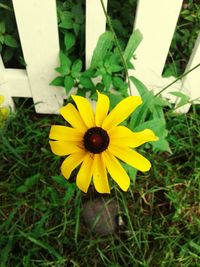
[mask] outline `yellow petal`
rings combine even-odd
[[[64,177],[67,179],[69,178],[72,172],[83,160],[86,154],[86,152],[84,151],[80,151],[80,152],[69,155],[63,162],[61,166],[61,171]]]
[[[0,106],[4,101],[4,96],[0,95]]]
[[[49,138],[54,140],[69,141],[82,141],[83,139],[83,133],[80,132],[76,129],[70,127],[59,125],[52,125],[50,131]]]
[[[58,141],[49,141],[51,148],[52,151],[55,155],[62,156],[68,155],[72,153],[80,152],[82,150],[80,142],[74,142]]]
[[[110,104],[109,98],[105,95],[100,93],[97,90],[98,95],[98,99],[96,109],[96,115],[95,117],[96,125],[101,127],[103,122],[105,119],[108,113]]]
[[[121,101],[121,102],[117,104],[115,108],[111,111],[105,119],[102,125],[102,128],[106,129],[104,130],[109,130],[123,121],[139,106],[142,102],[141,98],[137,96],[129,96]]]
[[[94,113],[91,106],[89,102],[86,98],[79,96],[77,96],[73,95],[72,97],[75,102],[80,113],[80,115],[87,127],[90,128],[95,126]]]
[[[118,126],[116,127],[115,127],[108,132],[110,139],[110,144],[118,145],[119,146],[125,146],[134,148],[139,146],[147,142],[152,141],[157,141],[158,139],[157,135],[156,137],[153,131],[149,129],[146,129],[142,131],[138,132],[132,132],[131,130],[124,126]]]
[[[79,189],[84,192],[87,193],[89,185],[90,185],[91,180],[93,172],[94,160],[93,155],[89,153],[88,152],[84,158],[84,159],[77,176],[76,179],[76,183]]]
[[[80,114],[76,108],[70,103],[60,109],[60,113],[69,124],[73,127],[80,130],[81,132],[85,132],[87,129],[87,128],[80,115]]]
[[[126,172],[121,165],[117,159],[108,151],[104,151],[102,154],[104,159],[105,164],[108,171],[113,179],[120,187],[123,191],[127,191],[129,187],[130,183],[130,179]]]
[[[144,157],[135,151],[129,148],[125,147],[121,147],[114,145],[109,145],[109,151],[115,156],[126,163],[139,170],[143,172],[147,171],[150,169],[151,165],[151,163]]]
[[[110,189],[108,181],[107,173],[104,161],[103,162],[102,154],[98,154],[94,155],[94,164],[93,179],[94,185],[97,192],[102,193],[110,193]]]

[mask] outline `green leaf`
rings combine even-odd
[[[28,191],[28,188],[24,185],[20,185],[22,186],[17,187],[16,192],[19,193],[24,193]]]
[[[40,174],[35,174],[37,175],[34,175],[30,177],[28,177],[25,181],[25,183],[17,188],[16,191],[18,193],[23,193],[29,190],[34,185],[37,183],[40,177]]]
[[[70,59],[69,60],[69,56],[68,58],[62,51],[60,51],[59,58],[60,58],[60,62],[61,66],[66,68],[66,70],[70,69],[72,63]]]
[[[18,47],[18,44],[16,40],[13,36],[9,35],[5,35],[4,37],[4,41],[7,46],[15,48]]]
[[[136,127],[135,127],[134,131],[141,131],[145,129],[150,129],[158,136],[163,136],[163,132],[165,129],[165,121],[160,119],[153,119],[142,123]]]
[[[4,34],[5,32],[5,22],[3,20],[0,24],[0,34]]]
[[[78,36],[80,29],[80,25],[78,23],[74,23],[73,25],[73,29],[76,36]]]
[[[2,35],[0,35],[0,43],[3,44],[4,44],[4,36]]]
[[[156,152],[161,151],[165,152],[166,151],[170,153],[172,153],[171,148],[170,150],[169,142],[164,138],[159,138],[159,140],[155,142],[152,142],[153,150],[154,151]]]
[[[174,91],[176,92],[172,92],[168,93],[171,94],[180,98],[179,102],[177,103],[176,108],[178,108],[184,105],[189,103],[190,99],[190,97],[179,91]]]
[[[108,74],[104,74],[102,77],[102,81],[105,86],[108,91],[109,89],[112,81],[112,77]]]
[[[74,78],[78,78],[80,76],[80,72],[82,68],[82,61],[79,59],[75,60],[75,61],[72,66],[71,73]]]
[[[54,176],[52,176],[52,179],[60,186],[64,188],[67,188],[68,184],[67,180],[62,176],[58,175]]]
[[[54,69],[63,76],[65,76],[69,74],[70,74],[70,68],[67,66],[61,66]]]
[[[154,104],[155,99],[153,93],[147,89],[145,85],[140,81],[134,77],[130,77],[130,79],[136,87],[142,99],[143,103],[135,110],[133,115],[130,120],[130,126],[132,130],[143,122],[144,122],[148,113],[150,109]]]
[[[118,72],[122,70],[123,68],[123,67],[119,65],[113,65],[115,64],[109,66],[109,71],[112,73]]]
[[[57,77],[53,80],[51,81],[50,85],[57,86],[64,86],[64,78],[60,76]]]
[[[61,16],[61,24],[60,22],[59,27],[66,29],[72,29],[73,27],[74,22],[73,21],[73,16],[71,12],[67,11],[66,11],[62,13]]]
[[[113,42],[114,36],[113,38],[113,33],[109,31],[104,32],[99,38],[95,49],[93,53],[91,64],[91,67],[94,68],[98,65],[98,64],[104,57],[107,53],[113,46]]]
[[[95,87],[91,79],[87,77],[81,76],[79,80],[80,83],[84,88],[89,89],[94,89]]]
[[[66,32],[65,34],[64,41],[65,47],[67,51],[73,47],[75,43],[75,38],[74,34]]]
[[[91,78],[94,77],[95,71],[94,69],[90,68],[88,69],[83,72],[82,71],[82,76],[85,77]]]
[[[70,89],[74,86],[74,79],[70,76],[66,76],[64,79],[64,86],[67,94],[68,92],[69,94]]]
[[[114,88],[118,89],[124,85],[124,82],[122,78],[118,77],[113,77],[113,81],[112,79]]]
[[[133,54],[142,40],[143,38],[143,37],[140,31],[138,30],[134,30],[130,37],[126,48],[123,55],[125,60],[128,61],[130,61],[133,56]]]

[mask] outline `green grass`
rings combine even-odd
[[[36,266],[114,266],[146,266],[159,267],[182,266],[186,267],[199,266],[200,256],[200,161],[199,153],[200,117],[194,107],[187,115],[173,115],[169,110],[166,114],[169,137],[172,153],[153,154],[150,150],[148,156],[152,162],[153,167],[148,174],[138,173],[135,185],[132,184],[128,192],[123,194],[117,187],[113,188],[111,198],[116,199],[119,203],[124,225],[117,234],[105,237],[92,233],[83,223],[81,216],[82,203],[86,197],[74,185],[61,178],[59,169],[62,159],[51,154],[48,142],[48,135],[51,124],[63,122],[61,118],[57,116],[36,115],[31,108],[26,108],[26,104],[17,108],[17,112],[10,116],[0,134],[0,234],[0,267],[21,266],[31,267]]]

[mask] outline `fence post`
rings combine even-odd
[[[56,75],[54,68],[58,66],[59,44],[57,21],[56,4],[56,0],[13,0],[13,4],[20,38],[25,61],[28,67],[26,67],[32,95],[35,104],[36,104],[35,108],[37,113],[57,113],[59,108],[63,103],[64,90],[57,87],[49,86],[49,84]]]

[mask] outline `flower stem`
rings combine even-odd
[[[128,71],[128,67],[123,55],[123,52],[118,41],[118,39],[112,25],[111,20],[107,13],[103,0],[99,0],[101,1],[101,4],[103,9],[104,15],[105,13],[106,20],[111,32],[113,33],[114,39],[115,44],[118,50],[119,54],[121,58],[121,62],[122,62],[124,68],[125,74],[128,84],[129,90],[129,94],[132,95],[131,90],[130,80],[129,78]]]
[[[181,75],[176,79],[161,90],[156,94],[155,93],[155,97],[159,95],[168,88],[179,80],[186,76],[187,75],[194,70],[200,66],[200,63],[198,64],[194,67],[183,74]]]

